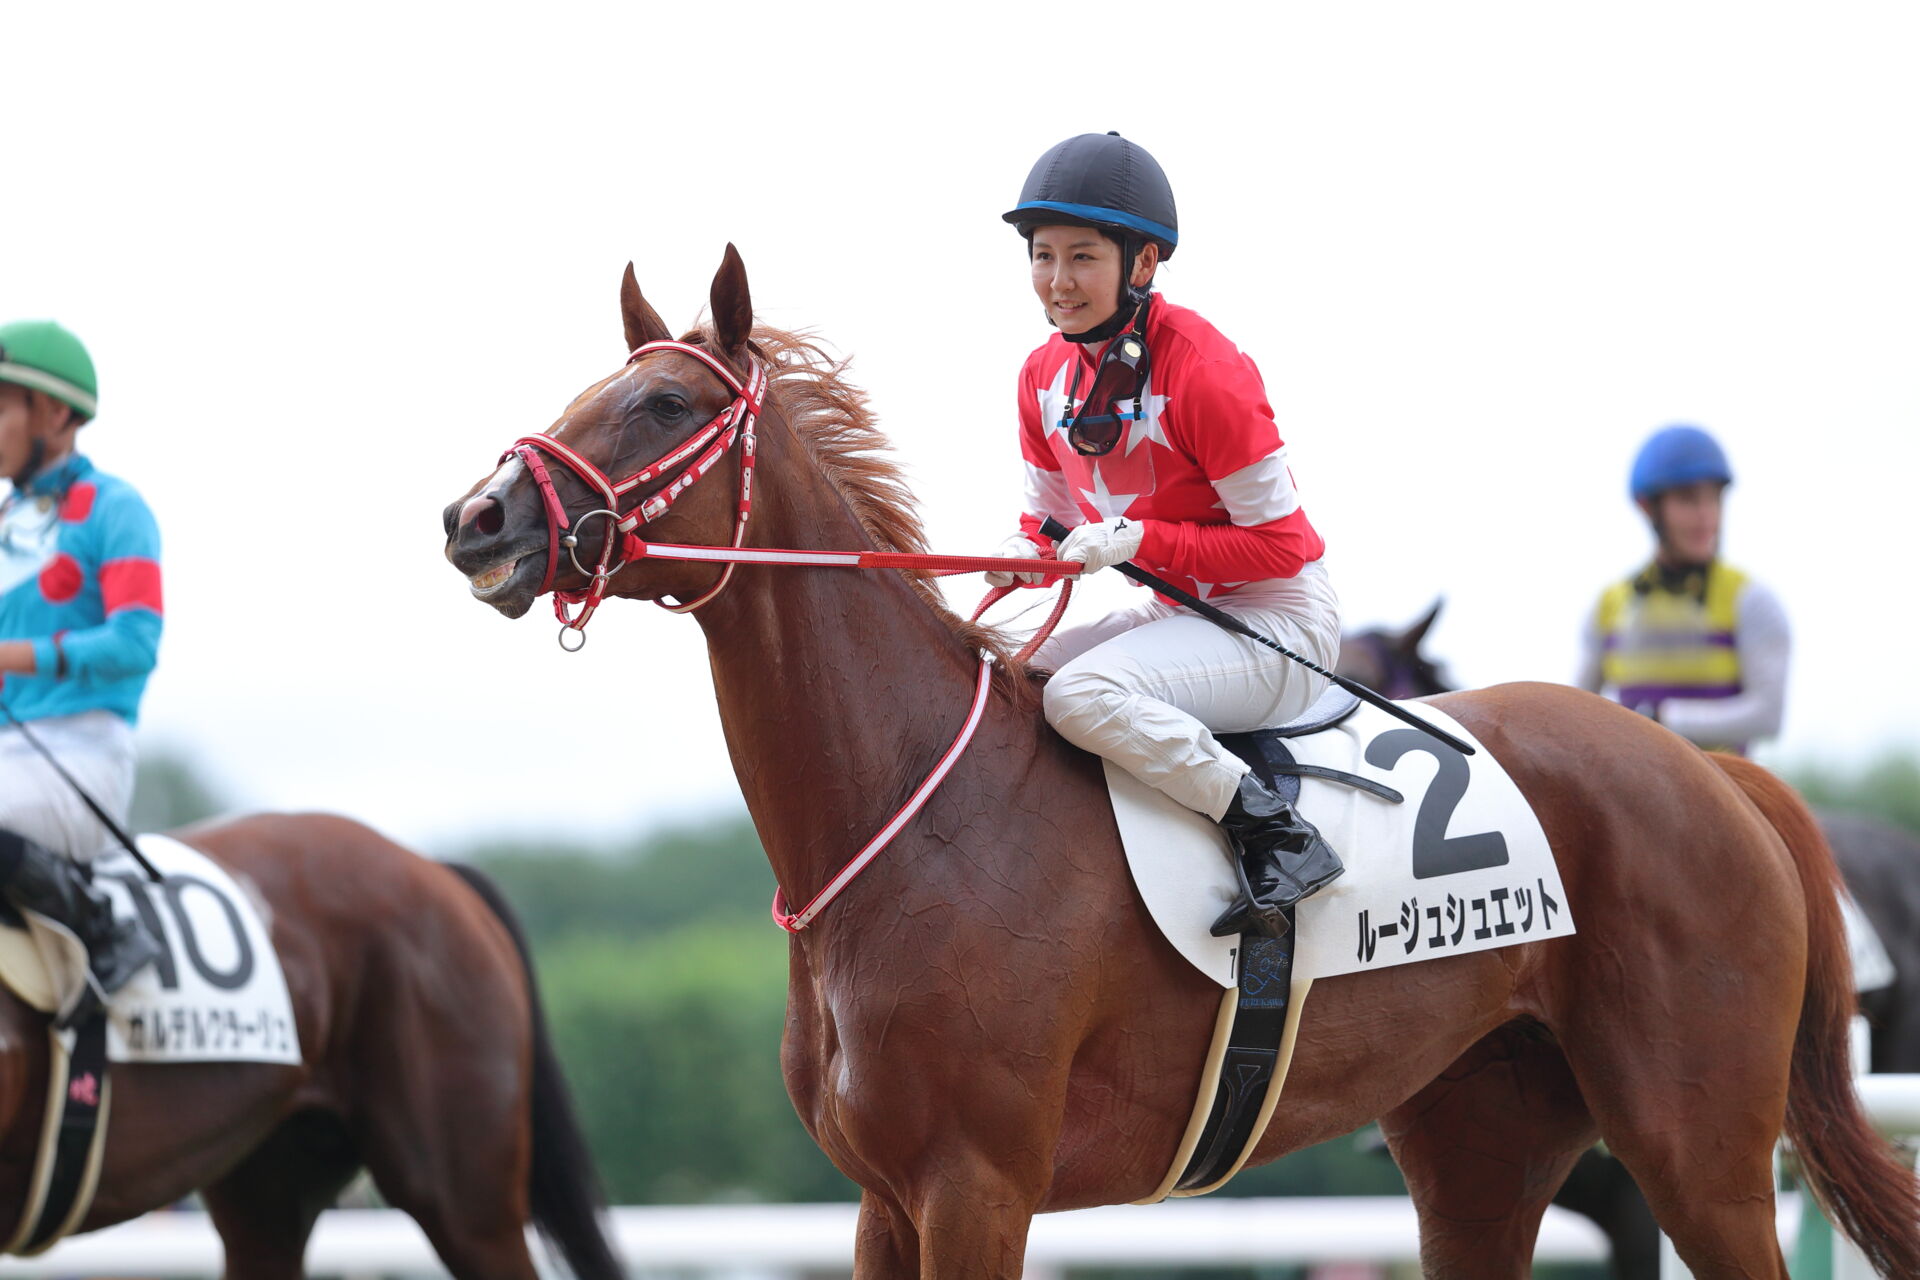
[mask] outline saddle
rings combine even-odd
[[[1303,714],[1282,725],[1243,733],[1217,735],[1217,741],[1249,765],[1262,782],[1297,805],[1302,777],[1313,777],[1361,790],[1393,803],[1402,803],[1405,797],[1395,789],[1346,771],[1299,762],[1287,745],[1288,740],[1306,737],[1341,725],[1363,705],[1360,697],[1332,684]]]

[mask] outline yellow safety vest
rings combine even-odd
[[[1602,676],[1622,703],[1635,707],[1669,698],[1735,697],[1743,689],[1736,633],[1738,598],[1749,576],[1717,560],[1673,591],[1653,566],[1607,589],[1600,601],[1597,618],[1602,651]]]

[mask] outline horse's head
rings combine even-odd
[[[1421,697],[1450,691],[1455,687],[1440,664],[1421,653],[1421,647],[1444,603],[1438,599],[1424,616],[1403,631],[1376,628],[1343,636],[1337,669],[1338,674],[1354,680],[1394,699]]]
[[[475,598],[517,618],[547,589],[596,604],[600,594],[690,600],[711,589],[719,571],[712,565],[654,560],[622,567],[635,530],[643,525],[649,541],[725,546],[734,539],[743,490],[721,478],[749,464],[752,420],[765,389],[765,377],[749,347],[751,304],[744,265],[730,244],[710,290],[711,329],[676,341],[639,289],[630,263],[619,292],[630,359],[622,368],[583,391],[542,435],[522,437],[502,457],[498,467],[445,510],[446,556],[466,576]],[[707,485],[693,483],[711,469],[722,474]]]

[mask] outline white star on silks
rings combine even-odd
[[[1127,424],[1127,437],[1125,452],[1128,457],[1142,441],[1156,441],[1164,447],[1171,447],[1159,423],[1161,412],[1170,397],[1151,393],[1152,382],[1150,377],[1141,397],[1141,415]],[[1123,402],[1123,407],[1131,410],[1131,402]]]
[[[1094,488],[1090,490],[1083,488],[1078,490],[1101,516],[1102,520],[1110,520],[1118,516],[1124,516],[1141,494],[1113,494],[1106,486],[1104,476],[1097,463],[1089,467],[1093,474]]]
[[[1062,364],[1051,386],[1037,391],[1036,395],[1043,429],[1043,439],[1052,433],[1064,431],[1063,420],[1071,413],[1072,404],[1068,397],[1068,379],[1072,360]]]
[[[1246,585],[1246,582],[1235,582],[1209,583],[1194,579],[1195,590],[1194,595],[1203,600],[1208,600],[1216,590],[1231,589]]]

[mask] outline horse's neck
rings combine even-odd
[[[978,672],[979,660],[896,572],[845,569],[766,568],[740,571],[729,588],[697,614],[707,637],[718,704],[736,774],[776,875],[786,892],[802,903],[881,827],[944,753],[964,718]],[[805,462],[768,468],[763,456],[752,530],[757,545],[845,550],[873,545],[837,492]]]

